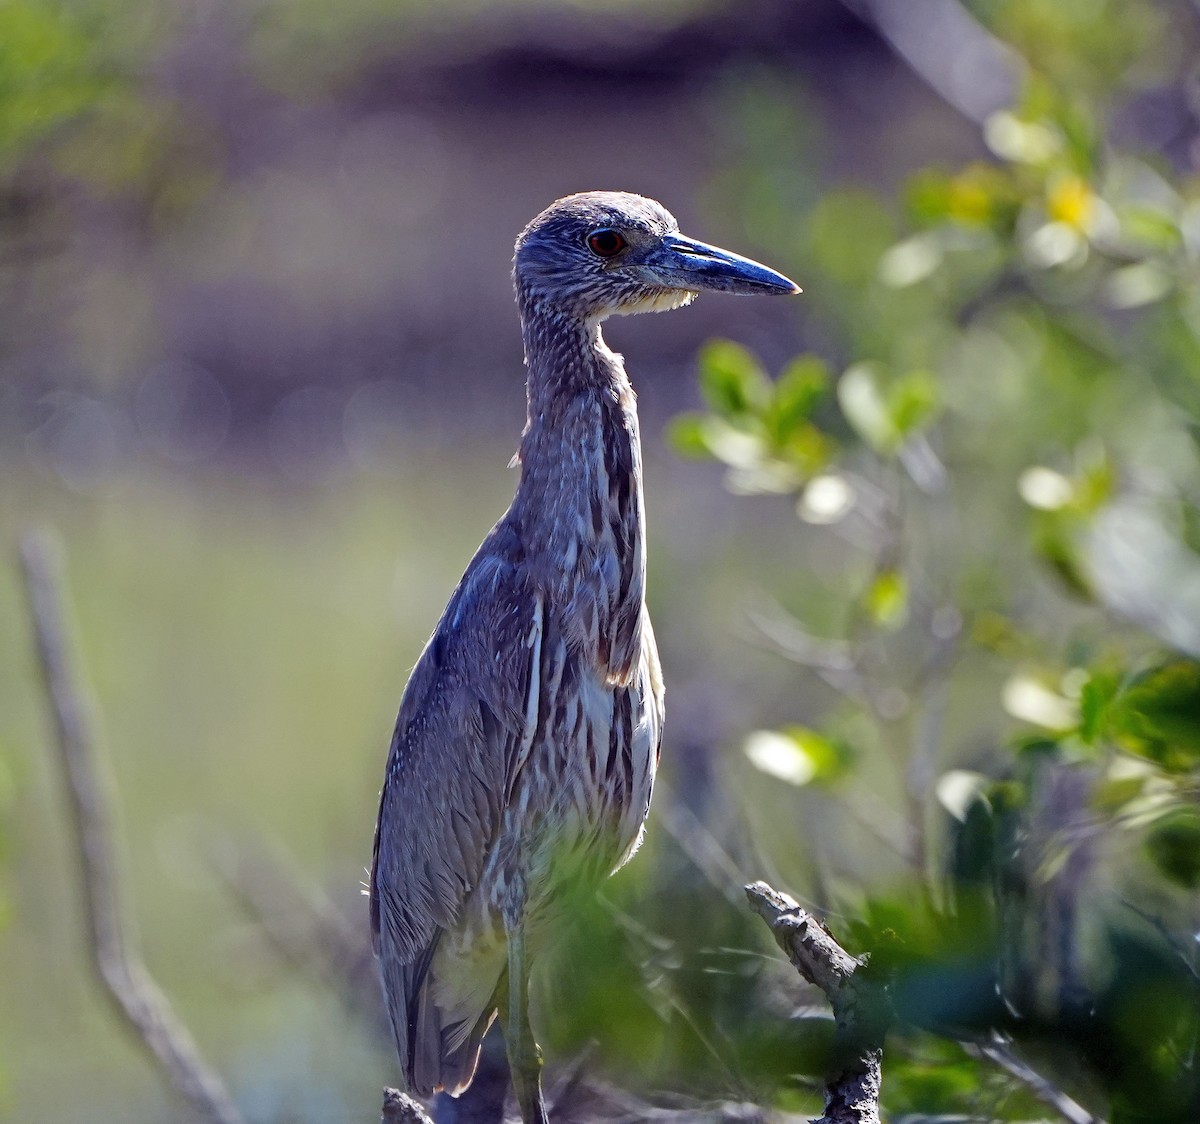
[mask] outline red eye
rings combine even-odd
[[[626,240],[617,230],[605,228],[592,232],[587,238],[587,246],[597,255],[604,258],[614,257],[626,247]]]

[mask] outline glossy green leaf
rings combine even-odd
[[[728,340],[712,340],[702,348],[698,357],[700,372],[700,389],[707,403],[714,412],[726,416],[736,416],[765,409],[771,399],[771,383],[757,358],[747,348]]]
[[[798,427],[809,418],[816,405],[827,391],[830,382],[828,367],[819,357],[804,354],[792,360],[780,374],[774,385],[772,397],[764,419],[773,440],[781,444],[787,441]]]
[[[1110,727],[1119,744],[1174,771],[1190,770],[1200,765],[1200,661],[1180,658],[1159,666],[1143,674],[1124,692],[1110,709]]]

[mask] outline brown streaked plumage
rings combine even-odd
[[[656,646],[644,602],[645,552],[640,442],[634,394],[621,361],[600,337],[600,322],[609,315],[677,308],[703,289],[758,293],[797,293],[794,283],[755,262],[682,237],[672,216],[653,200],[626,193],[591,192],[560,199],[530,223],[517,240],[513,274],[522,321],[528,377],[528,419],[520,449],[521,476],[513,504],[478,549],[409,679],[393,735],[379,811],[370,886],[371,922],[390,1020],[407,1085],[414,1093],[461,1092],[471,1082],[483,1034],[499,1009],[519,1103],[527,1123],[546,1120],[538,1078],[540,1062],[528,1023],[526,933],[539,928],[566,886],[596,884],[630,858],[640,842],[657,763],[663,715],[663,689]]]

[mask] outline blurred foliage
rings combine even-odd
[[[808,290],[797,303],[813,349],[782,364],[720,339],[699,355],[701,409],[675,419],[669,436],[683,455],[721,463],[738,502],[733,547],[659,531],[676,513],[653,499],[651,598],[674,689],[694,649],[711,648],[699,691],[673,696],[662,786],[645,850],[578,919],[544,983],[544,1042],[553,1065],[598,1040],[600,1067],[625,1089],[683,1108],[733,1099],[816,1113],[832,1030],[825,1005],[781,961],[741,899],[738,876],[766,876],[828,911],[831,929],[891,978],[901,1019],[885,1058],[885,1098],[892,1116],[1041,1120],[1050,1110],[978,1049],[997,1030],[1048,1078],[1113,1120],[1195,1121],[1200,860],[1200,200],[1193,138],[1155,135],[1156,152],[1137,148],[1163,101],[1195,102],[1184,0],[963,0],[1027,66],[1021,102],[986,121],[974,160],[914,173],[902,191],[822,184],[822,101],[785,74],[732,69],[712,109],[718,167],[706,200]],[[366,1118],[395,1067],[374,1026],[287,973],[204,858],[231,824],[282,838],[312,879],[336,886],[356,927],[382,744],[404,673],[469,552],[507,498],[511,481],[492,472],[509,452],[408,444],[421,469],[390,476],[385,451],[410,439],[374,393],[357,404],[375,422],[366,480],[310,471],[317,426],[297,423],[286,488],[225,462],[199,482],[182,474],[220,445],[234,413],[213,375],[181,361],[158,371],[173,396],[157,429],[88,398],[81,423],[18,436],[34,471],[0,474],[0,501],[32,479],[17,508],[68,527],[84,652],[106,714],[126,815],[135,897],[153,964],[258,1121]],[[701,0],[593,6],[538,0],[321,4],[284,0],[222,11],[116,0],[11,0],[0,8],[0,295],[59,292],[54,272],[28,285],[23,242],[70,240],[79,221],[106,229],[113,212],[56,206],[73,194],[103,197],[166,260],[211,282],[234,257],[276,253],[314,286],[311,306],[335,304],[333,289],[392,296],[360,230],[319,221],[372,204],[392,221],[412,191],[395,183],[440,151],[421,131],[365,132],[307,155],[364,193],[317,192],[293,150],[295,193],[271,194],[287,158],[262,154],[297,125],[288,98],[335,118],[321,98],[399,57],[413,67],[482,19],[530,21],[569,9],[630,32],[713,6]],[[160,1119],[149,1075],[99,1012],[85,1040],[72,1028],[96,997],[83,989],[66,857],[44,766],[24,750],[43,738],[18,597],[1,574],[0,735],[0,852],[9,956],[6,1058],[36,1119]],[[156,350],[127,347],[129,336],[154,337],[153,274],[100,237],[78,365],[84,379],[140,382]],[[755,614],[764,642],[792,665],[714,639],[721,611],[747,584],[778,579],[778,604]],[[94,465],[138,427],[161,437],[173,470],[149,484]],[[172,225],[224,175],[233,185],[204,226]],[[272,287],[233,293],[230,334],[255,335],[233,312],[284,300]],[[311,345],[299,330],[294,352],[248,352],[274,378]],[[17,302],[0,309],[0,360],[27,321]],[[255,238],[253,205],[285,216],[275,243]],[[237,136],[241,113],[275,96],[267,125]],[[598,72],[624,61],[610,36],[587,61]],[[89,1044],[72,1068],[36,1041]],[[366,367],[391,370],[400,344],[390,336]],[[154,421],[153,379],[131,394]],[[709,753],[734,725],[742,753]],[[485,124],[498,137],[515,126],[500,113]],[[337,441],[353,416],[336,403]]]
[[[823,725],[750,735],[744,749],[752,766],[795,787],[823,785],[825,798],[873,819],[874,757],[834,752],[844,729],[903,754],[908,876],[886,890],[837,882],[839,860],[808,890],[854,919],[832,925],[888,973],[902,1024],[885,1059],[885,1100],[893,1112],[1025,1120],[1032,1110],[1011,1079],[958,1044],[1008,1037],[1057,1085],[1114,1120],[1192,1121],[1200,1116],[1200,957],[1200,618],[1197,520],[1200,513],[1200,178],[1118,140],[1111,120],[1145,87],[1191,81],[1171,29],[1179,5],[979,0],[970,9],[1028,64],[1021,103],[990,116],[982,131],[992,156],[955,170],[921,169],[892,207],[857,187],[823,196],[797,221],[784,204],[748,215],[747,228],[763,245],[796,247],[792,265],[823,320],[839,330],[824,352],[797,356],[772,380],[751,351],[715,340],[698,357],[705,410],[677,417],[668,434],[679,452],[724,463],[728,488],[740,494],[791,494],[810,535],[829,535],[847,579],[765,627],[782,651],[832,688]],[[956,718],[953,740],[944,735],[947,707],[984,663],[993,699],[1028,730],[992,745],[992,711]],[[835,855],[848,829],[811,843]]]

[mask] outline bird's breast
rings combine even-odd
[[[564,639],[554,640],[551,627],[542,648],[537,727],[506,820],[519,845],[532,898],[549,897],[555,885],[572,880],[599,881],[618,867],[637,849],[649,805],[658,756],[662,719],[662,685],[652,631],[647,620],[639,631],[643,638],[635,675],[628,684],[616,684],[576,655]]]

